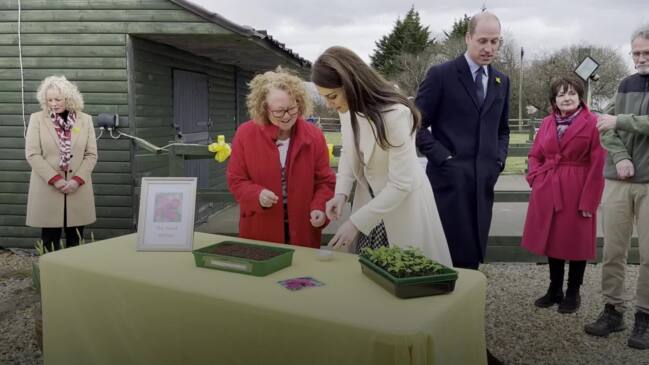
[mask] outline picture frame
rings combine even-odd
[[[197,181],[197,177],[142,177],[137,230],[137,251],[191,251],[193,247],[193,239]]]

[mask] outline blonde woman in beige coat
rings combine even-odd
[[[329,105],[338,111],[341,119],[342,151],[339,164],[334,198],[327,202],[326,213],[331,220],[339,219],[344,205],[350,195],[355,181],[356,185],[351,218],[343,223],[329,243],[332,248],[358,253],[363,247],[394,246],[420,248],[426,256],[448,266],[452,266],[450,255],[430,184],[418,161],[415,145],[415,133],[420,123],[420,116],[412,102],[398,92],[350,50],[342,47],[330,47],[318,58],[312,68],[312,80]]]
[[[82,112],[83,106],[83,98],[75,85],[71,83],[63,76],[50,76],[43,80],[37,91],[37,98],[43,110],[32,114],[28,125],[25,146],[26,158],[32,169],[30,179],[26,218],[26,225],[42,228],[41,238],[47,246],[58,250],[63,231],[65,231],[66,246],[76,246],[83,235],[84,226],[93,223],[96,219],[93,189],[91,175],[97,160],[97,149],[93,124],[91,116]]]

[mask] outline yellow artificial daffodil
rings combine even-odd
[[[226,143],[224,135],[218,135],[215,143],[208,145],[208,150],[211,152],[215,152],[215,160],[220,163],[221,163],[228,159],[231,154],[231,148],[230,144]]]
[[[501,82],[501,78],[499,77],[495,77],[495,80],[497,84],[500,84]]]
[[[334,160],[334,156],[333,152],[334,146],[335,145],[327,143],[329,144],[327,144],[329,154],[329,158],[330,162]]]

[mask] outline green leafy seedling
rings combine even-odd
[[[407,277],[415,277],[435,274],[444,269],[444,266],[424,256],[419,248],[411,248],[389,247],[383,246],[375,249],[367,247],[362,249],[361,254],[375,264],[383,268],[396,277],[402,278]]]

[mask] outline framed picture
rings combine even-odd
[[[147,177],[142,178],[137,231],[138,236],[137,245],[137,251],[191,251],[193,246],[194,221],[197,181],[196,177]]]

